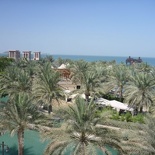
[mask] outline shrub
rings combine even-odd
[[[139,113],[140,114],[138,114],[135,116],[133,116],[132,121],[135,122],[144,123],[144,115]]]
[[[110,119],[121,121],[132,122],[136,123],[136,122],[140,123],[144,123],[144,115],[142,114],[140,114],[133,116],[132,115],[130,112],[126,112],[125,114],[118,115],[120,114],[115,110],[110,107],[106,107],[101,110],[96,111],[96,115],[98,116],[102,115],[102,113],[109,111],[111,112],[111,116]]]
[[[120,120],[120,117],[118,113],[114,114],[113,114],[111,118],[112,119],[116,120]]]
[[[132,116],[130,112],[127,112],[125,115],[125,120],[128,122],[132,122]]]

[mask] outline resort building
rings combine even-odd
[[[13,51],[9,51],[9,58],[14,58],[12,59],[18,60],[20,57],[20,51],[18,50],[11,50]]]
[[[62,78],[63,78],[67,79],[65,80],[70,79],[70,70],[66,68],[66,66],[67,65],[63,64],[56,69],[55,70],[59,72]]]
[[[31,60],[31,51],[23,51],[23,58],[28,59],[26,60]]]
[[[34,56],[33,60],[40,60],[41,54],[41,52],[34,52]]]

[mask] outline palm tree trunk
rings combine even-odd
[[[86,101],[88,102],[89,100],[89,95],[87,95],[85,94]]]
[[[120,86],[120,91],[119,98],[120,96],[120,101],[123,102],[123,86]]]
[[[82,147],[82,154],[85,155],[86,154],[85,151],[85,144],[83,142]]]
[[[23,129],[19,129],[17,135],[18,133],[17,137],[18,135],[18,155],[24,155],[24,133]]]
[[[52,104],[50,104],[48,108],[48,113],[50,114],[52,111]]]
[[[87,91],[85,92],[85,96],[87,103],[89,101],[89,97],[90,95],[89,91]]]
[[[142,97],[142,101],[140,105],[140,113],[144,112],[143,111],[143,104],[144,106],[143,101],[145,97],[145,95],[143,91]]]
[[[143,111],[143,106],[140,106],[140,113],[144,112]]]

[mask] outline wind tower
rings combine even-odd
[[[20,59],[20,51],[18,50],[13,50],[9,51],[9,58],[12,58],[16,60]]]
[[[34,52],[34,58],[32,59],[36,60],[40,60],[41,56],[41,52]]]
[[[23,58],[28,59],[26,60],[31,60],[31,51],[23,51]]]

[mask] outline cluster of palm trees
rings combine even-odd
[[[26,61],[12,62],[11,65],[7,66],[4,71],[0,73],[0,93],[2,96],[7,95],[9,99],[0,110],[0,129],[10,130],[11,134],[17,133],[18,139],[18,155],[24,155],[24,129],[33,129],[41,131],[45,139],[50,138],[51,142],[45,150],[45,155],[58,154],[62,154],[67,151],[82,155],[92,154],[96,154],[97,150],[99,149],[106,154],[110,154],[107,146],[115,147],[119,150],[120,154],[151,154],[155,153],[155,147],[150,135],[155,130],[148,127],[148,123],[142,124],[135,124],[110,120],[109,113],[98,115],[97,112],[97,108],[93,100],[95,98],[111,92],[114,88],[114,95],[118,96],[119,98],[133,107],[138,109],[139,112],[143,112],[144,108],[152,114],[148,117],[153,123],[155,94],[155,68],[145,64],[136,64],[133,66],[127,66],[123,64],[117,64],[114,62],[105,62],[101,61],[95,62],[87,62],[83,60],[74,61],[68,60],[69,64],[68,68],[71,70],[70,79],[72,82],[81,86],[80,89],[72,91],[71,94],[76,92],[85,94],[86,100],[78,98],[75,101],[72,106],[67,106],[66,109],[62,109],[63,113],[57,112],[55,113],[65,120],[60,127],[56,128],[53,126],[48,127],[49,115],[42,113],[39,109],[41,103],[53,106],[52,101],[60,103],[60,100],[65,100],[65,96],[63,88],[60,85],[61,78],[60,73],[50,67],[59,64],[51,58],[43,61]],[[141,145],[140,141],[144,139],[144,134],[147,138],[147,148],[145,147],[146,143]],[[132,135],[140,133],[137,139]],[[93,97],[91,101],[89,101],[89,96]],[[138,145],[140,149],[136,149]]]
[[[152,67],[146,64],[136,64],[133,66],[127,66],[122,63],[123,64],[108,63],[100,62],[90,63],[83,61],[78,61],[73,63],[71,67],[72,75],[73,73],[72,79],[75,83],[76,82],[80,83],[82,88],[84,88],[79,91],[84,91],[87,99],[89,95],[94,96],[101,96],[101,94],[105,94],[110,92],[110,91],[114,89],[114,94],[119,97],[120,101],[125,100],[123,101],[129,104],[133,107],[138,108],[139,111],[142,112],[144,107],[148,109],[153,105],[155,92],[155,71],[154,67]]]

